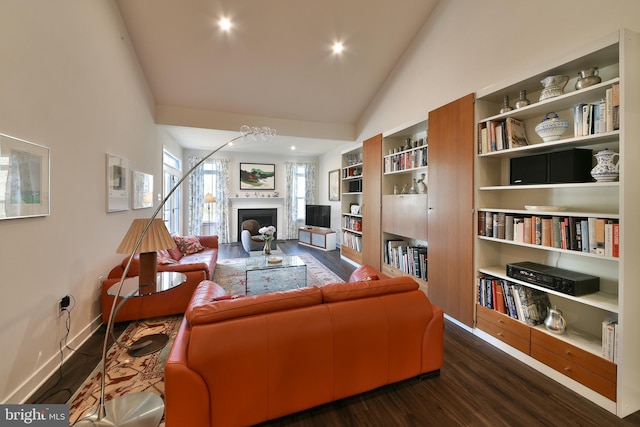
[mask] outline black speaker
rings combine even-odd
[[[535,155],[516,157],[510,159],[510,185],[517,185],[557,183],[570,183],[589,182],[593,180],[590,174],[592,167],[592,150],[575,148],[570,149]]]
[[[549,153],[548,166],[549,172],[548,183],[572,183],[589,182],[593,180],[591,174],[593,156],[592,155],[592,150],[586,149],[574,149],[553,152]]]
[[[534,155],[510,158],[510,185],[539,184],[547,183],[547,172],[548,154],[540,154],[538,155]]]

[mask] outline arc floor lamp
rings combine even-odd
[[[120,296],[124,282],[136,253],[140,253],[143,242],[149,231],[156,223],[155,218],[179,186],[204,162],[220,150],[236,141],[250,136],[256,140],[268,141],[276,134],[275,130],[268,127],[250,127],[244,124],[240,129],[241,135],[232,138],[205,156],[190,169],[176,184],[169,192],[158,206],[142,230],[131,252],[120,281],[113,301],[103,344],[102,359],[101,386],[99,402],[97,408],[91,413],[78,420],[73,426],[88,426],[111,427],[117,426],[136,427],[158,427],[164,413],[164,402],[159,395],[148,392],[133,393],[117,397],[105,402],[106,371],[108,343],[115,316],[117,303]]]

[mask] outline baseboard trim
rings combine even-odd
[[[7,397],[3,404],[12,403],[24,404],[33,394],[39,390],[50,377],[56,374],[61,365],[60,359],[60,355],[57,351],[53,356],[48,359],[39,369],[30,376]],[[68,345],[73,348],[78,348],[84,344],[102,324],[102,319],[100,314],[75,335],[72,339],[67,341]],[[74,354],[72,350],[65,349],[62,361],[62,365]]]

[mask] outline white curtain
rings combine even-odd
[[[204,169],[203,165],[199,165],[188,178],[187,205],[187,235],[198,235],[201,233],[203,212],[202,212],[204,197]],[[189,170],[203,158],[195,156],[188,156]]]
[[[314,204],[317,184],[317,165],[314,163],[307,163],[285,162],[285,200],[284,239],[296,239],[298,234],[298,225],[297,221],[298,215],[298,202],[297,198],[298,192],[298,166],[304,167],[305,191],[305,204]]]
[[[217,201],[214,211],[214,221],[217,228],[215,232],[218,236],[220,243],[228,243],[231,241],[229,237],[230,233],[229,217],[228,213],[229,211],[230,165],[229,159],[212,159],[214,170],[218,171],[218,178],[216,181],[216,186],[214,196]]]

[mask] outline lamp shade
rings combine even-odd
[[[216,202],[216,198],[210,193],[206,193],[204,197],[204,202],[207,203],[214,203]]]
[[[176,247],[176,243],[168,231],[162,219],[156,218],[151,223],[138,248],[135,253],[155,252],[161,250]],[[145,228],[150,220],[146,218],[134,219],[128,231],[117,249],[116,253],[126,253],[130,254],[134,252],[135,247],[144,232]]]

